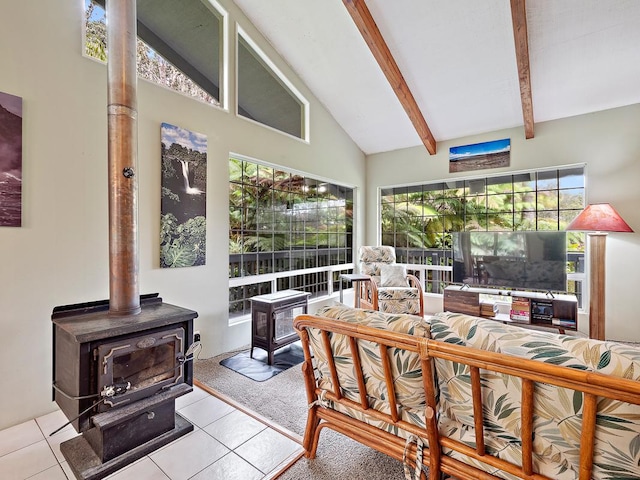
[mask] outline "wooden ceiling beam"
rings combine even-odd
[[[525,134],[526,139],[534,138],[534,121],[530,74],[528,39],[525,0],[510,0],[517,64],[524,124]]]
[[[376,24],[367,7],[364,0],[342,0],[357,27],[366,42],[400,102],[429,153],[433,155],[436,151],[436,142],[410,90]]]

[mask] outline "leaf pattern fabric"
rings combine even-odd
[[[381,312],[401,314],[402,313],[416,315],[420,315],[420,295],[416,288],[402,287],[393,287],[391,288],[378,288],[378,306]]]
[[[421,311],[420,306],[420,296],[417,289],[408,287],[408,283],[405,277],[402,281],[402,286],[383,286],[383,279],[382,270],[386,267],[394,266],[403,269],[405,268],[398,265],[394,265],[396,261],[396,256],[394,247],[388,246],[361,246],[359,249],[359,273],[371,276],[371,281],[375,283],[378,288],[378,307],[380,311],[390,313],[419,315]],[[398,282],[400,285],[400,278]]]
[[[337,305],[321,308],[316,314],[323,317],[442,341],[568,367],[640,381],[640,348],[613,342],[606,342],[511,326],[494,321],[450,312],[439,313],[426,322],[421,317],[403,314],[392,314]],[[550,478],[561,480],[578,478],[581,423],[584,401],[581,393],[547,384],[536,384],[534,410],[533,469]],[[640,480],[640,406],[599,398],[596,430],[593,479],[601,480]],[[520,440],[521,380],[481,369],[485,446],[488,453],[520,465],[522,460],[522,446]],[[470,371],[466,366],[453,361],[435,360],[436,388],[438,392],[438,427],[441,434],[475,447],[475,438]],[[425,428],[425,398],[418,355],[395,348],[389,348],[388,352],[401,418],[420,427]],[[358,341],[358,349],[364,375],[367,398],[371,407],[389,414],[389,393],[385,385],[379,347],[375,342]],[[330,332],[329,338],[343,396],[360,403],[357,379],[347,337]],[[316,377],[319,387],[330,391],[334,389],[320,331],[308,328]],[[364,412],[331,401],[329,407],[405,439],[409,438],[409,434]],[[444,447],[443,453],[504,479],[511,480],[515,477]]]
[[[494,321],[444,311],[431,319],[431,336],[436,340],[502,353],[582,370],[593,371],[618,377],[640,380],[640,348],[623,344],[575,337],[505,325]],[[572,479],[578,476],[582,405],[582,393],[545,384],[537,384],[534,409],[534,466],[542,473],[554,479]],[[623,480],[640,479],[640,406],[600,398],[598,405],[599,413],[597,420],[593,478],[611,480],[616,479]],[[516,439],[520,432],[520,409],[521,381],[512,377],[482,371],[482,379],[486,437],[493,441],[499,438],[507,443],[498,447],[499,456],[519,464],[521,446]],[[441,428],[446,425],[455,432],[460,440],[470,444],[475,441],[469,372],[467,368],[455,363],[436,360],[436,368],[440,397]]]
[[[389,348],[388,352],[394,384],[396,398],[401,407],[400,413],[403,419],[424,426],[425,399],[420,366],[420,359],[417,354],[396,348]],[[315,315],[400,333],[406,333],[424,338],[429,338],[429,325],[422,317],[404,314],[389,314],[377,311],[338,306],[322,307]],[[390,415],[389,396],[384,379],[384,373],[380,357],[380,349],[377,343],[366,341],[358,341],[358,348],[368,400],[371,406]],[[360,401],[357,379],[348,340],[344,335],[331,334],[330,339],[333,355],[343,396],[356,402]],[[315,329],[308,329],[318,380],[319,387],[334,392],[326,354],[319,331]],[[388,431],[393,431],[394,427],[378,420],[359,413],[352,409],[335,404],[331,407]]]
[[[359,270],[361,274],[374,276],[377,277],[377,282],[379,284],[381,272],[380,273],[381,266],[388,264],[392,264],[396,262],[395,247],[387,246],[361,246],[358,253],[359,263]]]

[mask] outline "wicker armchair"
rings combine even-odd
[[[422,287],[417,277],[406,273],[404,266],[397,264],[394,246],[362,246],[359,250],[359,273],[371,276],[371,282],[360,282],[359,291],[355,293],[359,295],[361,308],[376,310],[389,313],[398,313],[424,316],[424,300]]]

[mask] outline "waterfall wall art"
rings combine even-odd
[[[0,226],[20,227],[22,214],[22,98],[5,93],[0,92]]]
[[[205,135],[197,133],[165,123],[161,123],[161,152],[162,170],[160,267],[171,268],[204,265],[206,258],[206,185],[207,163],[207,140]]]

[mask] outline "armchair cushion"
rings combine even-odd
[[[437,340],[573,368],[638,380],[640,376],[640,349],[631,346],[525,329],[467,315],[444,312],[431,318],[431,336]],[[539,464],[540,472],[554,479],[576,478],[579,470],[580,422],[583,404],[582,396],[568,389],[541,384],[538,388],[534,408],[534,454],[536,463],[542,458],[555,458],[549,465]],[[636,447],[640,439],[640,416],[634,413],[634,406],[616,401],[607,400],[606,415],[597,420],[594,458],[595,472],[616,465],[625,472],[640,475],[640,447]],[[514,449],[517,457],[520,445],[509,440],[517,437],[520,427],[521,380],[499,373],[483,374],[483,401],[493,433],[509,443],[509,448],[503,452]],[[469,367],[461,369],[455,363],[436,360],[442,418],[448,419],[462,431],[473,432],[472,393],[468,383]],[[605,472],[599,472],[598,478],[606,477]],[[469,441],[473,442],[473,435],[469,435]]]
[[[421,308],[421,292],[415,288],[406,287],[400,288],[379,288],[377,293],[378,297],[378,309],[383,312],[399,314],[403,313],[415,315],[422,315]]]
[[[423,381],[420,375],[420,355],[396,348],[391,348],[388,352],[398,402],[402,405],[402,416],[422,416],[423,425],[425,402]],[[338,306],[322,307],[316,315],[347,322],[420,337],[429,337],[429,325],[422,317],[404,314],[393,315],[377,311]],[[358,346],[359,354],[365,380],[367,394],[369,401],[376,404],[377,408],[389,414],[388,393],[385,384],[385,376],[380,360],[378,344],[368,341],[361,341]],[[354,366],[347,336],[333,333],[330,338],[334,359],[342,394],[347,398],[356,402],[360,402],[357,379],[354,374]],[[309,329],[310,340],[315,356],[315,366],[320,374],[319,387],[333,392],[333,382],[321,336],[313,329]],[[379,426],[379,422],[370,423]]]
[[[387,246],[361,246],[359,249],[359,269],[360,273],[376,277],[380,277],[380,268],[385,264],[392,264],[396,262],[395,247]]]
[[[408,282],[406,276],[407,274],[405,266],[401,265],[383,265],[380,269],[381,276],[380,287],[409,287]]]

